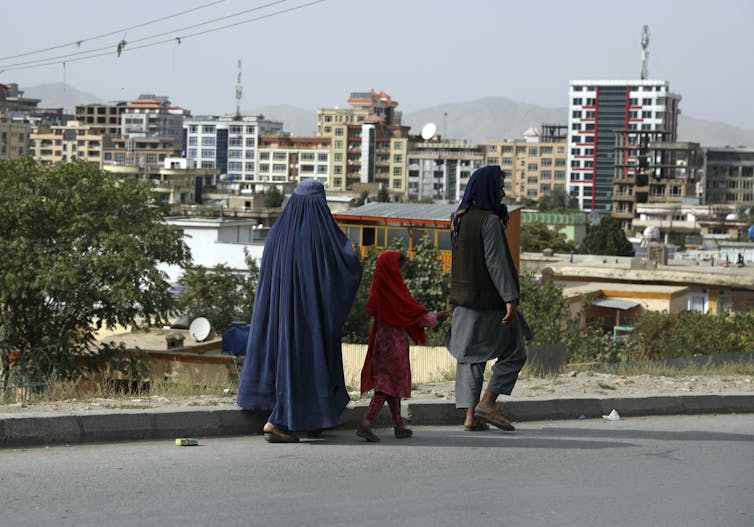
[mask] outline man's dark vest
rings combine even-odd
[[[463,214],[458,235],[453,247],[452,256],[450,299],[450,304],[477,309],[504,309],[505,303],[499,294],[488,273],[484,255],[484,246],[482,228],[484,221],[491,215],[496,216],[493,212],[484,210],[472,209]]]

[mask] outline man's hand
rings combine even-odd
[[[507,327],[514,327],[517,317],[517,305],[515,301],[513,302],[506,302],[506,313],[500,322]]]

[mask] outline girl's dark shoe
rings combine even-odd
[[[413,433],[412,430],[404,427],[395,427],[394,430],[394,434],[395,438],[399,439],[403,439],[412,437]]]
[[[369,442],[379,442],[380,438],[374,434],[372,430],[364,426],[360,426],[356,431],[356,435],[364,439]]]

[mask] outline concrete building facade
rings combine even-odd
[[[186,151],[185,157],[195,161],[198,167],[219,169],[224,179],[224,184],[230,192],[253,193],[256,183],[264,183],[257,177],[257,151],[260,135],[270,135],[283,133],[283,122],[267,120],[260,116],[243,116],[239,118],[227,116],[207,116],[187,117],[183,123],[183,132],[185,137]]]
[[[103,127],[83,124],[78,121],[72,120],[63,125],[43,125],[34,127],[30,136],[34,158],[45,164],[51,164],[79,159],[87,161],[101,166],[102,162],[102,155],[105,137]]]
[[[331,137],[293,137],[282,134],[260,136],[258,144],[258,167],[255,187],[255,191],[265,191],[273,184],[277,185],[281,191],[287,194],[292,192],[298,182],[307,179],[316,179],[327,187],[331,166],[332,155],[331,150]]]
[[[407,178],[406,197],[410,200],[448,200],[452,202],[458,201],[462,197],[465,186],[471,174],[484,163],[484,145],[471,144],[464,141],[443,141],[438,137],[431,140],[413,140],[408,143],[409,149],[407,153]]]
[[[507,197],[520,203],[524,198],[539,200],[543,195],[556,190],[567,191],[567,134],[564,125],[553,125],[543,124],[540,129],[528,129],[521,139],[490,142],[485,145],[485,165],[500,165],[505,175],[505,189]]]
[[[738,207],[742,206],[749,207],[754,203],[754,148],[708,147],[704,149],[704,158],[703,169],[704,179],[702,187],[703,191],[702,201],[707,204],[723,204]]]
[[[77,120],[83,124],[98,126],[103,128],[107,137],[116,137],[121,135],[122,131],[122,116],[128,103],[124,102],[120,102],[113,104],[103,104],[95,103],[75,106],[75,116]]]
[[[0,114],[0,160],[13,160],[28,154],[30,143],[30,128],[28,125],[14,122],[11,118]]]

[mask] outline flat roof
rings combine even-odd
[[[590,304],[596,307],[600,307],[623,310],[628,310],[640,306],[640,304],[636,302],[621,300],[602,298],[591,300]]]
[[[397,203],[370,202],[359,207],[339,212],[332,215],[338,220],[360,220],[369,219],[413,221],[417,223],[432,223],[449,225],[451,215],[458,207],[458,203],[443,204]],[[518,210],[520,206],[508,206],[509,211]]]

